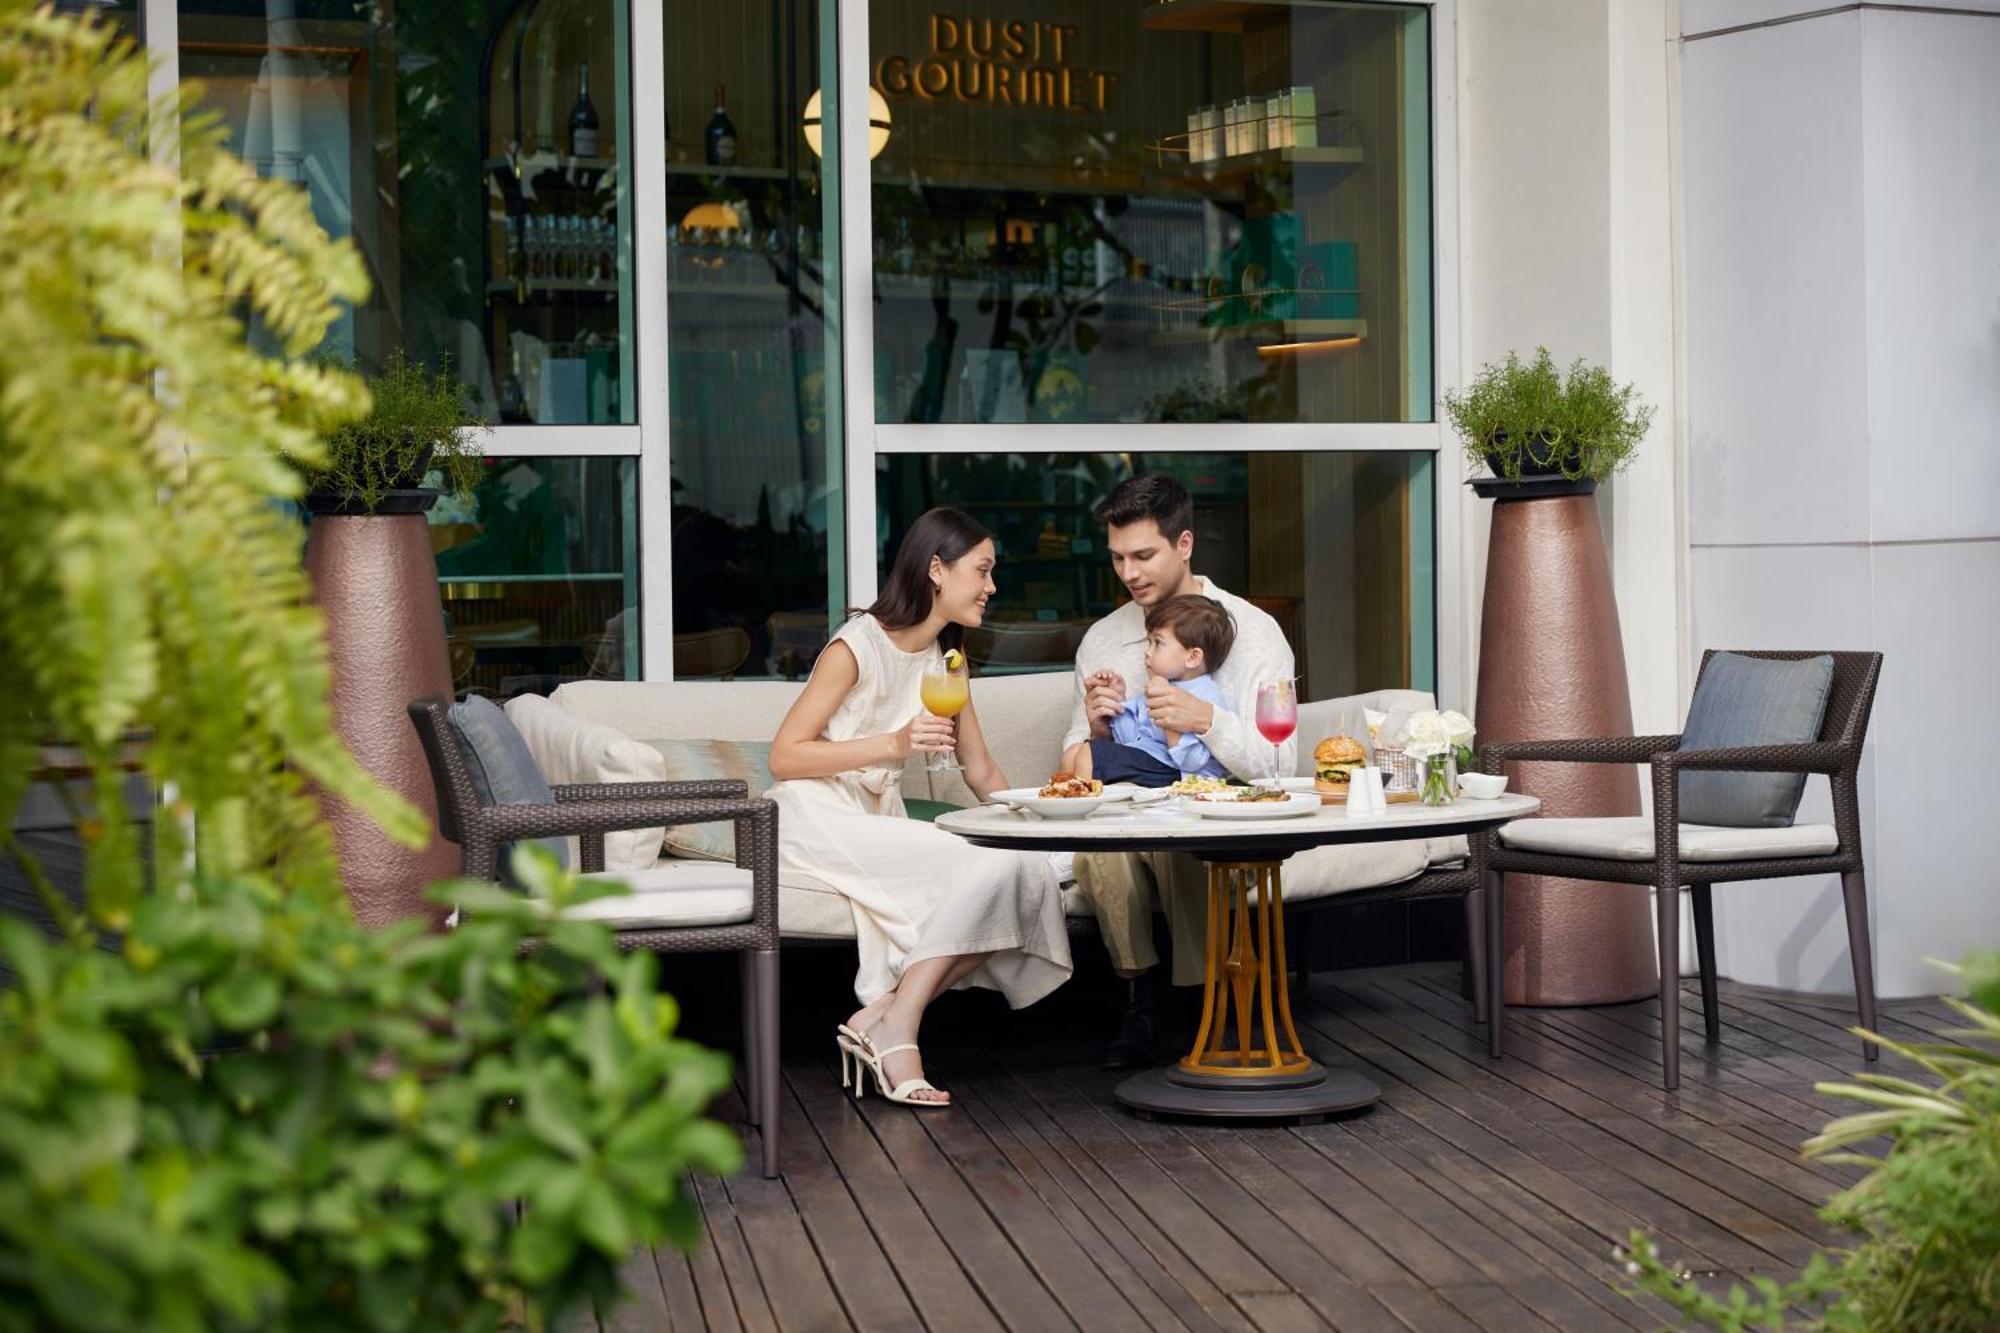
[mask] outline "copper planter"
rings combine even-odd
[[[359,515],[315,514],[310,523],[304,563],[325,621],[332,671],[334,729],[357,760],[375,779],[424,811],[433,832],[428,846],[414,851],[392,841],[362,813],[334,797],[322,796],[322,808],[332,830],[346,891],[359,923],[376,928],[410,916],[441,926],[445,909],[423,899],[428,885],[459,873],[459,849],[436,833],[436,800],[426,760],[406,710],[412,700],[427,695],[450,698],[452,687],[435,563],[423,512]]]
[[[1476,725],[1481,742],[1632,735],[1632,720],[1618,615],[1598,509],[1593,495],[1497,499],[1492,511],[1479,660]],[[1657,960],[1649,892],[1643,887],[1510,874],[1506,886],[1504,963],[1507,1003],[1549,1006],[1602,1004],[1637,999],[1657,992]],[[1642,811],[1636,769],[1626,766],[1522,762],[1508,765],[1511,788],[1538,796],[1547,816],[1637,815]]]

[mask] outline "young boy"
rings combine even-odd
[[[1065,770],[1083,779],[1095,778],[1106,783],[1123,781],[1154,788],[1170,785],[1185,776],[1226,777],[1227,771],[1198,736],[1165,731],[1152,721],[1142,693],[1128,701],[1111,722],[1111,739],[1090,739],[1071,747],[1062,757]],[[1166,599],[1148,610],[1144,622],[1148,637],[1145,664],[1149,677],[1160,677],[1223,710],[1230,706],[1210,675],[1225,661],[1235,638],[1235,626],[1227,610],[1207,596],[1183,595]]]

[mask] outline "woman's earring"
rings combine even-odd
[[[942,593],[941,585],[937,583],[931,583],[934,598],[941,597]]]

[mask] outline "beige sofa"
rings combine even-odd
[[[549,698],[521,696],[505,706],[550,783],[657,780],[665,771],[657,753],[642,742],[669,738],[767,742],[803,686],[796,682],[696,682],[665,684],[589,681],[564,684]],[[1019,785],[1043,780],[1057,762],[1073,705],[1074,677],[1068,672],[978,678],[971,688],[984,733],[1004,773]],[[1291,904],[1399,882],[1466,855],[1463,838],[1317,849],[1294,857],[1283,866],[1285,897]],[[808,876],[785,871],[780,880],[780,928],[788,939],[841,939],[854,937],[849,903],[835,889]],[[1362,708],[1430,708],[1431,696],[1422,692],[1392,690],[1300,705],[1300,772],[1310,772],[1312,744],[1337,731],[1360,735]],[[698,872],[704,863],[660,855],[660,838],[654,835],[607,839],[607,868]],[[917,758],[905,765],[904,796],[970,805],[977,800],[956,774],[929,774]],[[1065,888],[1065,907],[1073,918],[1091,915],[1072,888]]]

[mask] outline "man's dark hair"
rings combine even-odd
[[[1236,636],[1235,622],[1227,610],[1214,600],[1202,595],[1188,594],[1168,598],[1150,608],[1143,619],[1149,635],[1165,628],[1185,647],[1203,651],[1203,672],[1211,674],[1219,669],[1227,657]]]
[[[1095,508],[1097,520],[1109,526],[1124,526],[1149,517],[1155,520],[1163,536],[1170,542],[1177,542],[1181,533],[1193,531],[1194,505],[1188,490],[1175,478],[1159,474],[1140,474],[1119,483]]]

